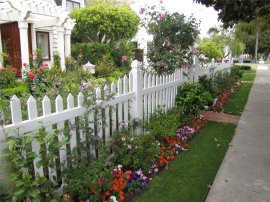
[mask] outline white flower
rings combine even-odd
[[[122,141],[125,141],[126,140],[125,137],[122,137]]]
[[[116,197],[115,196],[111,196],[110,198],[113,202],[117,202]]]
[[[122,165],[118,165],[118,169],[121,169],[122,167]]]
[[[129,140],[133,141],[134,139],[134,137],[133,137]]]

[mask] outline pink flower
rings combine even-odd
[[[64,200],[67,201],[68,201],[71,197],[69,193],[66,193],[64,196]]]
[[[27,65],[27,63],[23,63],[23,66],[26,67]]]
[[[163,0],[158,1],[161,3],[159,4],[163,4]]]
[[[103,186],[105,181],[103,178],[99,178],[98,180],[98,184],[101,186]]]
[[[132,145],[128,144],[127,148],[130,150],[132,149]]]
[[[35,74],[34,73],[30,71],[29,73],[28,71],[28,77],[32,79],[36,78],[35,77]]]
[[[46,68],[44,66],[40,66],[41,73],[42,72],[44,72],[44,68]]]
[[[124,54],[122,57],[122,62],[127,60],[127,58]]]
[[[17,73],[17,69],[15,68],[11,68],[12,71],[16,74]]]
[[[166,14],[162,13],[163,14],[160,14],[159,18],[160,16],[160,20],[164,20],[166,18]]]
[[[46,63],[42,65],[45,67],[48,67],[48,64]]]
[[[4,67],[0,67],[0,71],[3,71],[7,69]]]
[[[139,13],[139,14],[143,14],[145,12],[145,8],[140,8]]]

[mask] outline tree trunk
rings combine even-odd
[[[255,52],[255,63],[257,63],[258,57],[258,50],[259,36],[259,26],[256,26],[256,37]]]

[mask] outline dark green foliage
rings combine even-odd
[[[215,95],[215,91],[213,83],[213,79],[212,78],[207,76],[208,75],[202,75],[204,76],[200,76],[198,82],[202,87],[205,91],[207,91],[213,96]]]
[[[195,116],[198,115],[199,111],[203,106],[207,105],[211,102],[213,98],[209,92],[204,90],[202,86],[198,83],[186,83],[178,87],[178,93],[177,91],[176,102],[177,106],[182,110],[181,118],[181,122],[186,122],[186,119],[190,121],[190,118]]]
[[[191,17],[187,19],[184,15],[178,13],[174,13],[170,14],[164,10],[157,12],[153,6],[151,10],[146,12],[146,19],[151,19],[145,24],[149,25],[146,28],[149,34],[153,35],[153,41],[149,45],[148,55],[151,64],[158,74],[168,73],[172,73],[176,68],[181,67],[182,63],[186,62],[190,64],[191,60],[191,52],[190,47],[192,47],[199,33],[198,28],[198,24],[195,19]]]
[[[203,4],[208,7],[214,7],[214,9],[220,13],[218,15],[226,27],[231,26],[236,23],[241,22],[239,21],[249,22],[255,19],[260,16],[261,17],[266,17],[269,15],[270,9],[270,2],[265,0],[248,1],[238,0],[193,0],[197,3],[199,3]]]
[[[161,110],[156,111],[155,113],[151,115],[150,120],[150,121],[146,123],[145,128],[151,134],[155,137],[156,140],[162,141],[166,136],[170,136],[175,133],[176,130],[180,124],[179,121],[179,110],[177,109],[173,109],[171,112],[167,113],[165,111]]]
[[[231,76],[237,80],[240,80],[238,79],[242,78],[242,74],[241,70],[240,72],[241,68],[240,66],[233,66],[231,69]]]
[[[138,136],[139,135],[132,135],[126,132],[122,132],[112,137],[112,144],[111,146],[114,152],[115,156],[115,164],[121,164],[124,168],[124,170],[137,170],[141,169],[145,174],[150,169],[154,162],[158,160],[157,156],[161,151],[159,144],[160,143],[156,141],[154,136],[150,134],[146,134]],[[175,133],[175,128],[174,131]]]
[[[233,67],[240,68],[240,70],[251,70],[251,66],[247,65],[236,65]]]
[[[15,84],[16,75],[14,71],[10,68],[0,67],[0,89],[5,88],[11,87],[15,86],[16,82]]]

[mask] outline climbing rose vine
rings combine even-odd
[[[174,72],[175,68],[181,67],[183,63],[186,64],[191,62],[192,50],[195,40],[199,33],[198,28],[198,24],[195,19],[196,18],[191,17],[187,19],[183,14],[175,13],[169,13],[162,7],[158,12],[155,6],[145,8],[141,8],[140,11],[141,15],[144,15],[142,22],[142,26],[144,26],[147,30],[147,32],[153,36],[153,41],[149,44],[147,56],[148,56],[150,65],[155,69],[158,74],[163,74],[170,73]]]

